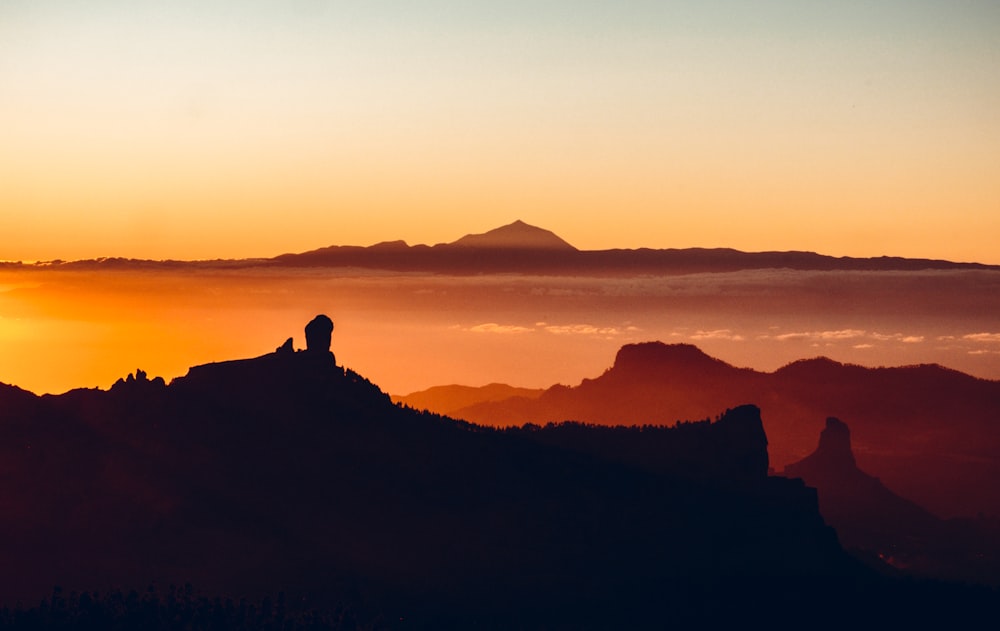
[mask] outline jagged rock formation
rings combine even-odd
[[[802,460],[786,466],[783,473],[786,477],[801,478],[819,490],[821,509],[824,517],[836,526],[844,544],[854,546],[875,532],[921,532],[933,527],[939,520],[926,510],[890,491],[876,478],[865,473],[857,467],[851,445],[850,429],[839,418],[827,418],[825,429],[821,432],[818,446],[814,452]]]
[[[163,378],[158,376],[151,380],[148,377],[147,373],[141,369],[137,369],[134,374],[130,373],[126,378],[120,378],[113,384],[112,389],[120,389],[124,387],[129,387],[135,384],[151,384],[155,387],[164,386],[165,382]]]
[[[797,471],[834,472],[850,475],[856,475],[861,472],[857,468],[851,445],[850,432],[848,426],[837,418],[829,417],[826,421],[825,429],[820,433],[819,444],[814,452],[801,461],[791,464],[786,468],[786,472],[793,473]]]
[[[858,468],[851,445],[851,434],[847,424],[833,417],[827,419],[816,450],[804,459],[786,466],[782,475],[801,479],[817,489],[821,514],[837,531],[841,542],[864,558],[877,559],[898,569],[929,576],[942,577],[1000,585],[1000,529],[982,520],[942,520],[923,508],[888,489],[881,481]]]

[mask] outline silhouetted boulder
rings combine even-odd
[[[317,316],[305,326],[306,343],[308,352],[314,352],[318,353],[330,351],[332,333],[334,325],[331,319],[327,316],[322,314]]]

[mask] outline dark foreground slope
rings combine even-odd
[[[344,600],[381,614],[384,625],[402,628],[436,626],[605,628],[611,625],[661,627],[670,623],[774,617],[775,610],[793,615],[837,603],[842,612],[884,601],[920,608],[926,593],[974,611],[993,595],[948,586],[883,582],[851,562],[817,512],[815,493],[800,482],[767,477],[766,443],[756,407],[735,408],[715,423],[694,423],[679,440],[717,463],[738,455],[737,466],[662,465],[656,452],[639,453],[625,443],[610,451],[549,440],[545,432],[502,433],[395,406],[376,386],[337,365],[326,350],[295,352],[289,346],[256,359],[197,367],[169,385],[139,373],[108,391],[84,390],[40,398],[10,387],[0,388],[0,447],[2,458],[0,533],[0,594],[5,602],[37,600],[58,583],[67,590],[193,583],[208,593],[238,596],[285,592],[290,601],[330,606]],[[680,451],[664,430],[656,441],[668,462]]]

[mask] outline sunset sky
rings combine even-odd
[[[580,248],[726,246],[747,250],[806,249],[837,255],[902,255],[1000,263],[1000,4],[992,0],[771,1],[595,1],[505,2],[261,0],[90,1],[4,0],[0,10],[0,260],[42,260],[107,256],[194,258],[270,256],[335,244],[368,244],[390,239],[435,244],[520,219],[551,229]]]

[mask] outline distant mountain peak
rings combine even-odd
[[[617,371],[635,371],[644,372],[649,370],[668,366],[673,367],[681,366],[689,369],[697,367],[729,367],[726,363],[708,355],[695,345],[683,343],[669,344],[657,341],[627,344],[621,347],[616,356],[613,369]]]
[[[405,250],[409,248],[409,246],[405,240],[392,240],[390,241],[383,241],[368,247],[373,249],[390,250]]]
[[[449,246],[498,249],[556,250],[567,251],[576,251],[576,248],[552,232],[526,223],[520,220],[516,220],[512,223],[480,234],[469,234],[449,244]]]

